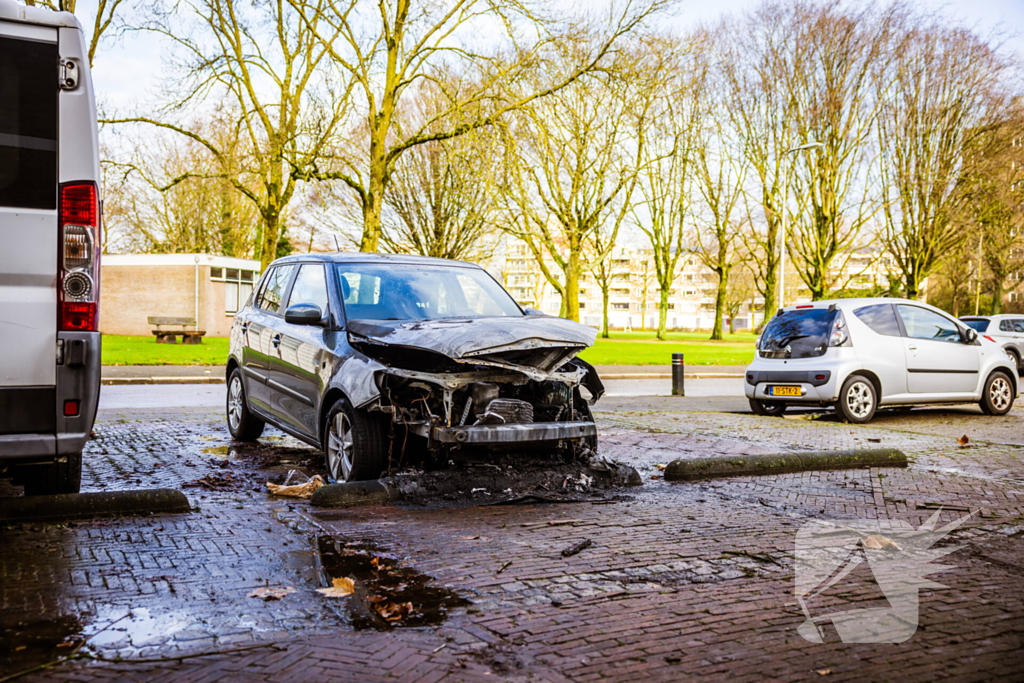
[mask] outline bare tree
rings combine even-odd
[[[89,42],[87,55],[90,68],[94,63],[94,59],[99,43],[104,35],[111,27],[124,0],[96,0],[96,11],[92,18],[92,29],[88,37]],[[77,0],[24,0],[27,6],[40,6],[55,11],[64,11],[75,14],[78,8]]]
[[[1000,98],[995,96],[1003,69],[999,58],[987,44],[970,32],[920,20],[901,34],[891,66],[878,77],[878,96],[882,102],[877,128],[883,155],[881,167],[885,244],[897,267],[908,298],[920,297],[924,280],[947,259],[955,255],[965,236],[963,222],[956,220],[967,194],[963,170],[965,155],[985,123],[993,119],[989,106]]]
[[[724,305],[724,310],[729,319],[729,334],[735,334],[735,319],[740,313],[744,304],[749,304],[755,291],[753,276],[749,269],[745,267],[741,267],[731,273],[728,282]],[[753,314],[753,307],[748,309],[751,315]]]
[[[555,27],[528,3],[520,0],[454,0],[448,4],[414,0],[380,1],[374,9],[360,0],[288,0],[297,8],[336,64],[356,82],[365,125],[355,130],[348,144],[338,147],[332,168],[305,172],[303,177],[340,180],[353,192],[362,210],[363,232],[360,242],[361,251],[377,251],[381,233],[381,213],[390,177],[400,156],[418,145],[450,139],[497,122],[505,115],[560,90],[603,64],[614,45],[660,8],[665,0],[645,0],[641,3],[626,2],[621,12],[614,10],[610,28],[588,50],[575,52],[571,63],[561,62],[558,69],[542,68],[549,52],[557,52],[561,38],[546,32]],[[447,104],[426,120],[407,129],[400,125],[404,98],[428,82],[438,85],[447,98]],[[484,30],[493,36],[488,45],[499,45],[505,49],[485,49],[467,36]]]
[[[650,99],[636,97],[640,79],[627,72],[635,62],[623,55],[603,73],[580,76],[569,85],[548,96],[525,105],[506,129],[507,150],[502,197],[503,229],[523,241],[533,253],[546,279],[562,297],[565,318],[579,320],[579,284],[580,276],[612,251],[637,178],[637,169],[643,154],[642,138],[638,139],[634,132],[645,124]],[[565,63],[570,70],[576,62],[572,45],[566,45]],[[545,256],[551,259],[558,273],[547,264]]]
[[[185,93],[157,112],[160,118],[138,116],[108,120],[111,124],[142,123],[180,134],[202,145],[223,169],[228,158],[224,148],[195,128],[181,121],[182,114],[206,102],[208,96],[223,98],[225,105],[235,111],[250,152],[241,173],[186,171],[166,183],[164,190],[191,178],[222,177],[252,202],[261,217],[258,255],[264,268],[276,257],[282,236],[282,219],[295,193],[297,181],[318,165],[345,115],[351,83],[335,88],[320,27],[320,16],[328,0],[317,0],[308,16],[301,18],[291,6],[282,2],[253,5],[241,0],[195,0],[158,16],[145,29],[172,41],[182,54],[181,75],[174,84],[175,92]],[[259,178],[258,188],[248,182],[246,176]]]
[[[652,79],[662,81],[647,91],[655,98],[647,126],[638,131],[643,138],[643,156],[638,184],[640,199],[632,209],[633,222],[645,235],[652,249],[654,275],[659,287],[659,318],[656,335],[659,340],[666,339],[667,310],[672,286],[678,274],[678,262],[684,252],[685,222],[689,217],[694,148],[699,143],[699,127],[705,103],[701,101],[706,93],[707,61],[697,49],[707,49],[705,44],[696,48],[680,41],[652,40],[647,43],[648,57],[653,63],[648,73]],[[705,37],[701,36],[695,43],[702,43]]]

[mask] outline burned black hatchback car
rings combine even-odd
[[[255,441],[268,423],[324,451],[330,477],[338,482],[377,478],[384,470],[410,460],[408,453],[418,450],[435,463],[444,463],[460,452],[515,448],[541,448],[584,459],[597,449],[597,432],[589,407],[604,391],[595,370],[575,355],[595,342],[595,329],[530,309],[523,310],[486,270],[474,264],[420,257],[338,253],[287,257],[273,262],[233,323],[227,367],[227,415],[230,432],[236,440]]]

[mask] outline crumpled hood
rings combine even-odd
[[[442,354],[456,361],[483,361],[513,368],[522,367],[536,368],[544,372],[552,372],[580,351],[594,343],[598,331],[590,327],[557,317],[541,316],[501,317],[467,318],[408,321],[348,320],[348,333],[374,343],[422,349]]]

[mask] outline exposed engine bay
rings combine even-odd
[[[546,442],[585,458],[596,452],[596,429],[589,407],[605,390],[594,368],[574,356],[591,344],[596,333],[589,327],[555,318],[533,319],[531,327],[506,325],[499,338],[490,338],[485,325],[419,324],[415,331],[410,324],[391,326],[350,321],[349,336],[352,347],[384,366],[373,374],[380,394],[364,408],[389,414],[393,425],[427,439],[428,447],[433,451],[480,445],[494,446]],[[509,338],[509,327],[524,338]]]

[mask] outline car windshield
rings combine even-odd
[[[975,330],[980,333],[985,332],[989,324],[989,319],[961,319],[964,323]]]
[[[384,321],[397,321],[494,316],[520,317],[524,314],[511,297],[486,271],[476,268],[413,264],[338,263],[337,270],[342,289],[346,318],[353,319]]]
[[[810,308],[801,310],[785,311],[773,318],[765,328],[760,338],[759,349],[762,358],[804,358],[824,355],[828,345],[828,337],[835,312],[824,308]]]

